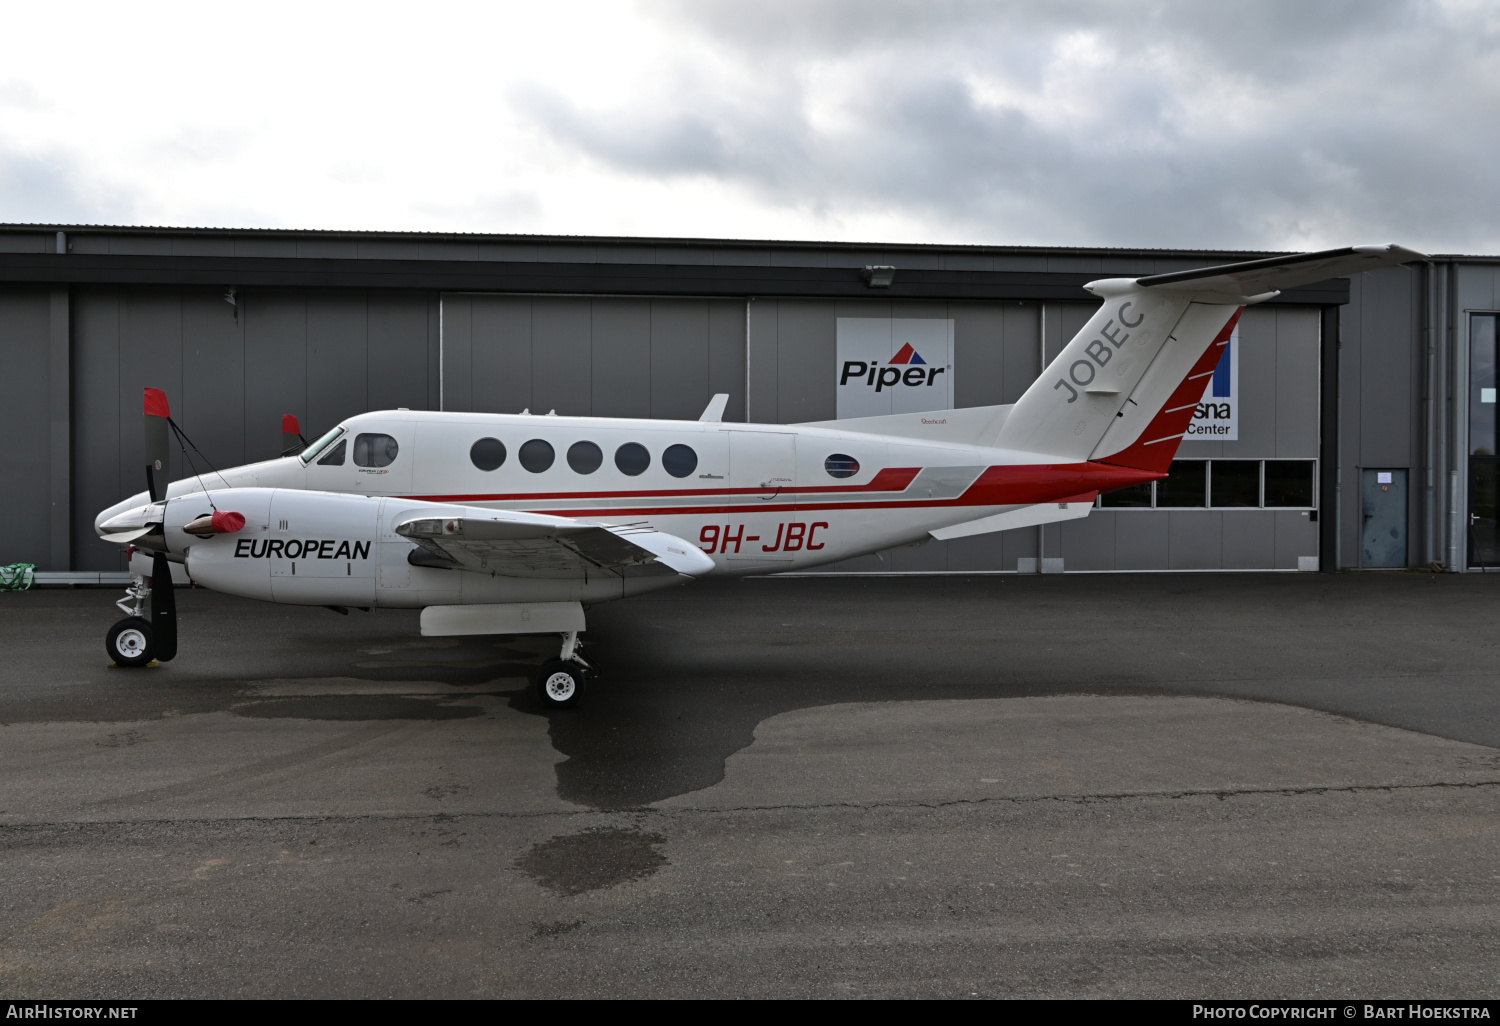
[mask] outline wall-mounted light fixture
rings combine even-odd
[[[889,288],[893,283],[896,267],[887,265],[865,266],[860,274],[870,288]]]

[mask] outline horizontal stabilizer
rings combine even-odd
[[[1061,501],[1034,504],[976,520],[933,530],[930,535],[937,540],[948,540],[1086,517],[1092,508],[1098,493],[1090,493]]]
[[[1136,284],[1142,287],[1220,293],[1229,296],[1249,297],[1388,266],[1427,259],[1426,255],[1395,245],[1375,245],[1347,247],[1317,252],[1273,257],[1205,268],[1151,275],[1136,279]]]

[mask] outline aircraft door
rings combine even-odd
[[[792,490],[795,466],[795,436],[791,433],[751,431],[732,431],[730,435],[730,467],[731,487],[737,489],[757,489],[756,498],[768,505],[792,504]]]

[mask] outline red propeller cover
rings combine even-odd
[[[146,415],[156,416],[164,418],[170,417],[169,405],[166,394],[162,390],[148,387],[144,389],[144,411]]]
[[[282,418],[282,432],[285,434],[300,434],[300,428],[298,419],[295,415],[289,414],[284,414]]]
[[[211,516],[211,528],[216,533],[233,533],[239,531],[245,526],[246,520],[244,516],[238,512],[216,511]]]

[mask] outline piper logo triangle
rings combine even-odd
[[[890,361],[891,365],[926,365],[927,363],[910,343],[906,343]]]

